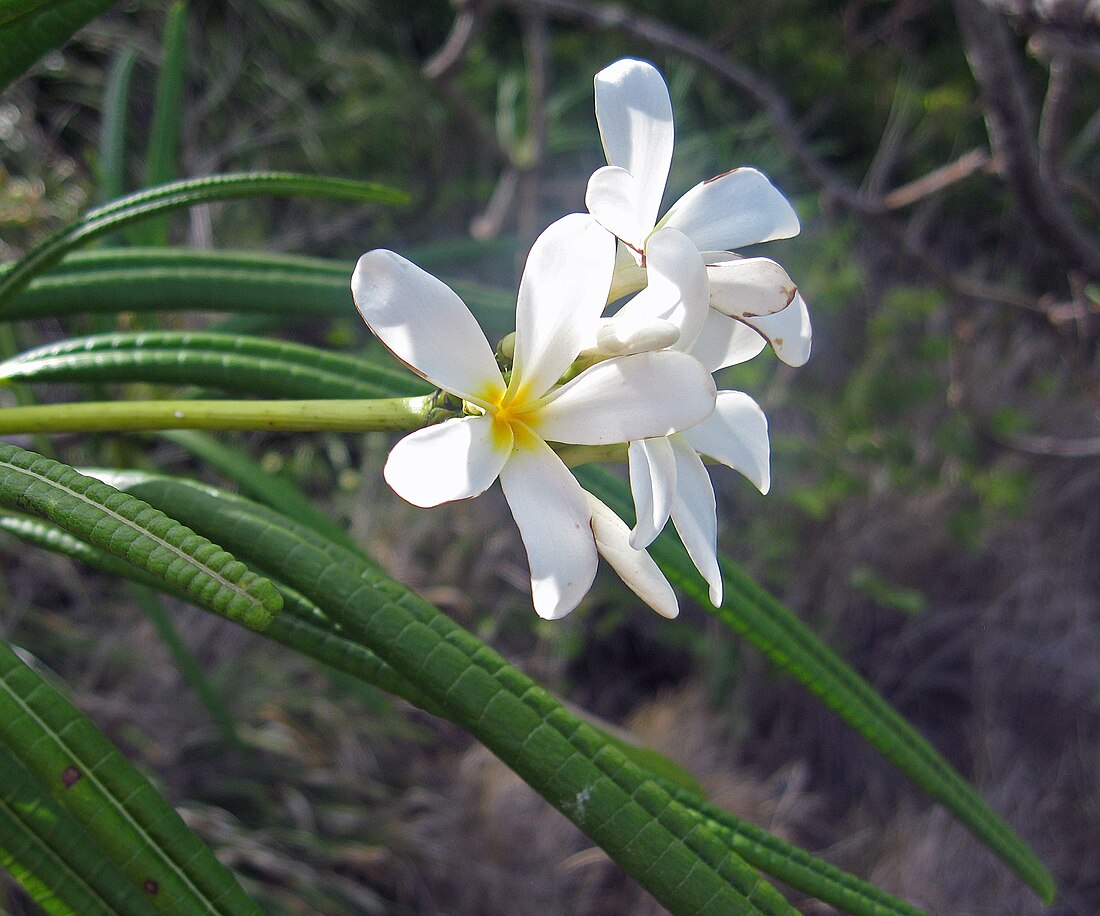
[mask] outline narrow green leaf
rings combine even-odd
[[[200,505],[180,488],[154,481],[142,484],[111,478],[196,524],[208,526],[256,566],[279,570],[281,578],[312,601],[350,637],[361,641],[399,674],[416,685],[452,719],[471,732],[600,845],[658,899],[675,912],[792,912],[784,900],[706,827],[594,729],[567,711],[552,697],[442,613],[356,555],[333,544],[321,545],[266,522],[256,528],[233,508],[214,501]]]
[[[355,313],[349,286],[354,262],[243,252],[194,251],[186,249],[128,249],[73,252],[14,298],[3,311],[6,318],[17,319],[87,313],[194,310],[278,315],[284,322],[308,321],[320,315],[352,317]],[[463,281],[449,281],[490,334],[503,335],[514,328],[515,294]],[[1,284],[15,265],[0,266]]]
[[[150,187],[168,182],[176,177],[179,141],[182,123],[184,90],[186,67],[186,3],[178,0],[168,10],[162,44],[162,59],[156,84],[154,108],[148,150],[146,155],[145,186]],[[131,238],[134,244],[161,246],[168,242],[168,225],[166,217],[157,217],[132,226]]]
[[[142,891],[158,911],[258,914],[260,909],[246,896],[234,878],[170,806],[85,716],[17,657],[10,647],[0,642],[0,743],[34,776],[61,807],[78,820],[133,888]]]
[[[0,91],[49,51],[61,45],[89,21],[115,4],[119,0],[69,0],[63,3],[56,0],[31,0],[24,2],[17,0],[4,0],[0,10]]]
[[[269,580],[256,576],[226,552],[146,504],[76,472],[72,468],[11,445],[0,445],[0,503],[38,515],[192,595],[222,614],[259,630],[268,625],[281,606],[281,598]]]
[[[924,911],[892,896],[851,874],[708,802],[679,786],[667,782],[659,774],[655,774],[671,794],[714,832],[721,836],[751,864],[765,873],[844,912],[859,916],[921,916]]]
[[[138,55],[134,48],[126,47],[112,61],[108,74],[103,103],[99,142],[99,200],[107,201],[122,196],[126,189],[126,149],[129,101],[134,68]]]
[[[150,914],[156,911],[143,892],[134,887],[97,848],[79,822],[54,803],[52,799],[4,747],[0,744],[0,868],[8,871],[22,886],[41,910],[49,914]]]
[[[6,26],[23,18],[37,14],[68,1],[66,0],[0,0],[0,27]]]
[[[166,268],[140,267],[46,275],[36,280],[10,301],[0,317],[13,320],[73,315],[185,311],[249,313],[277,316],[286,324],[315,321],[319,317],[348,317],[355,313],[350,291],[350,274],[336,278],[269,269],[261,270],[216,269],[183,266]]]
[[[220,200],[242,199],[260,196],[303,196],[383,203],[403,203],[409,198],[404,193],[378,184],[335,178],[276,172],[255,172],[183,180],[143,190],[92,210],[30,251],[0,278],[0,310],[32,280],[58,262],[64,255],[78,246],[104,234],[141,220],[177,209]]]
[[[713,609],[708,599],[707,588],[679,543],[668,533],[657,540],[649,551],[673,584],[755,645],[778,667],[793,676],[871,743],[880,753],[951,812],[1048,902],[1054,899],[1054,881],[1045,867],[1019,838],[914,728],[906,722],[873,688],[816,637],[804,623],[751,579],[742,569],[722,558],[725,600],[721,608]],[[617,513],[628,515],[632,510],[628,486],[605,469],[589,466],[577,469],[583,484]]]
[[[0,363],[0,378],[14,381],[95,382],[138,381],[196,385],[267,396],[294,398],[306,393],[311,397],[368,399],[384,397],[394,390],[404,390],[409,396],[431,393],[431,386],[406,370],[394,367],[389,355],[372,359],[335,354],[316,348],[262,338],[206,332],[142,332],[134,334],[106,334],[75,338],[39,347]]]

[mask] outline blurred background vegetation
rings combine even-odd
[[[1005,6],[1007,17],[976,1],[787,0],[763,5],[681,0],[614,6],[543,0],[468,3],[275,0],[218,3],[189,0],[183,12],[186,65],[175,175],[273,167],[366,178],[409,190],[413,204],[387,210],[293,201],[217,205],[172,217],[165,230],[173,244],[263,249],[346,258],[386,246],[463,285],[492,333],[505,333],[521,260],[537,232],[560,214],[582,209],[586,177],[603,162],[592,109],[592,74],[620,56],[645,56],[664,71],[672,92],[678,137],[668,201],[704,177],[747,163],[761,168],[793,200],[805,227],[800,237],[765,248],[799,282],[815,322],[814,357],[795,372],[765,354],[724,379],[759,399],[771,419],[774,491],[764,499],[743,480],[717,475],[723,547],[806,619],[948,756],[1049,864],[1061,886],[1057,913],[1100,912],[1100,372],[1100,277],[1089,255],[1100,239],[1100,19],[1083,4]],[[175,645],[149,595],[5,540],[0,545],[0,631],[35,644],[107,734],[164,780],[164,790],[271,913],[646,913],[655,906],[561,818],[462,733],[188,608],[170,605],[183,645]],[[380,480],[386,437],[251,435],[230,438],[314,496],[391,570],[576,704],[633,730],[693,769],[718,803],[937,913],[1037,913],[1031,894],[824,708],[691,607],[669,624],[604,580],[566,622],[538,622],[525,595],[525,562],[500,495],[421,513],[402,504]],[[99,18],[0,96],[0,259],[9,260],[101,198],[145,183],[167,4],[130,2]],[[168,438],[60,438],[53,443],[70,463],[120,462],[210,474]],[[347,319],[303,326],[290,316],[249,320],[248,329],[359,353],[368,341],[350,300]],[[21,326],[22,347],[99,327],[80,317]],[[998,94],[1018,95],[1034,130],[1006,139],[997,129]],[[1002,39],[1014,85],[982,80],[983,42]],[[109,168],[105,121],[125,111],[124,174]],[[1045,219],[1033,178],[1084,239],[1081,251]],[[129,328],[182,321],[213,327],[216,319],[129,317]],[[8,910],[30,912],[17,890],[4,884]],[[153,396],[155,387],[128,385],[116,396]],[[132,66],[130,95],[116,101],[124,68]]]

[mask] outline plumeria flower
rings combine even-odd
[[[419,375],[463,402],[463,415],[411,433],[396,444],[385,463],[384,477],[397,494],[416,506],[427,507],[482,494],[498,477],[529,557],[534,608],[544,618],[559,618],[573,609],[590,587],[596,572],[598,550],[620,552],[623,543],[549,444],[603,445],[664,436],[698,424],[714,410],[715,387],[709,373],[691,356],[674,350],[646,352],[600,361],[564,384],[558,382],[594,335],[611,284],[615,240],[587,214],[571,214],[551,225],[533,244],[519,287],[512,373],[506,381],[475,318],[451,288],[393,252],[378,249],[361,256],[352,279],[353,296],[363,319],[385,346]],[[667,614],[669,605],[661,597],[657,610]],[[652,590],[640,580],[630,586]]]
[[[738,168],[697,184],[675,203],[663,217],[658,218],[675,144],[671,99],[661,73],[646,62],[625,58],[604,69],[595,78],[596,116],[608,165],[593,173],[585,198],[589,211],[621,241],[610,301],[646,287],[653,247],[666,229],[676,229],[689,239],[707,267],[709,282],[708,303],[715,312],[739,323],[733,327],[713,316],[710,329],[727,341],[735,362],[759,352],[769,341],[778,357],[789,365],[801,365],[809,357],[810,327],[807,307],[784,269],[767,258],[738,258],[731,250],[796,235],[801,228],[791,205],[761,172],[751,168]],[[635,329],[639,337],[653,336],[653,328]]]
[[[765,494],[770,486],[768,429],[764,413],[751,397],[739,391],[718,391],[715,411],[699,424],[666,437],[652,437],[631,442],[628,449],[629,473],[637,520],[627,544],[639,551],[651,544],[670,518],[693,562],[708,582],[711,600],[717,607],[722,601],[722,582],[717,557],[717,520],[715,495],[703,456],[741,472]],[[631,329],[668,325],[672,330],[669,347],[693,355],[710,372],[754,356],[759,347],[747,343],[738,323],[718,314],[706,304],[708,272],[693,242],[677,229],[665,229],[652,235],[647,249],[649,285],[623,307],[616,317],[625,327],[622,336],[629,339]],[[615,325],[600,327],[598,336],[606,347]]]

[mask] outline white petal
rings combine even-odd
[[[384,468],[385,479],[399,496],[416,506],[431,507],[442,503],[476,496],[483,492],[495,481],[512,449],[512,435],[508,426],[503,424],[494,431],[491,415],[456,418],[415,431],[399,441],[391,451]]]
[[[629,322],[639,322],[647,318],[658,318],[674,322],[680,329],[680,337],[675,347],[686,351],[695,340],[702,328],[709,310],[708,299],[708,272],[696,247],[684,234],[674,229],[663,229],[653,234],[647,243],[646,256],[648,285],[620,309],[614,318]]]
[[[800,294],[796,294],[795,298],[789,307],[777,313],[756,318],[744,319],[746,324],[754,328],[770,342],[777,357],[785,363],[794,367],[804,365],[810,356],[812,337],[810,319],[807,306]]]
[[[718,392],[714,413],[700,424],[682,433],[683,438],[699,452],[743,474],[764,494],[770,489],[770,449],[766,416],[754,400],[743,392],[723,390]]]
[[[677,494],[672,511],[673,523],[692,561],[708,583],[711,603],[717,607],[721,605],[723,586],[717,555],[717,521],[714,491],[706,468],[694,449],[679,436],[671,440],[677,463]]]
[[[378,248],[361,256],[354,270],[351,286],[357,308],[369,328],[396,357],[433,384],[460,397],[484,403],[504,393],[504,383],[489,344],[472,314],[456,293],[445,284],[394,252]]]
[[[677,343],[680,337],[680,329],[673,322],[662,319],[647,319],[641,316],[634,320],[616,315],[614,318],[604,320],[597,329],[596,338],[596,349],[598,353],[613,356],[621,356],[667,348]]]
[[[664,436],[699,423],[713,411],[715,387],[710,375],[696,359],[676,351],[664,350],[609,359],[591,367],[550,395],[546,403],[528,415],[533,427],[543,439],[572,444],[603,445]]]
[[[710,304],[713,309],[731,317],[752,318],[776,313],[788,307],[799,291],[784,269],[778,263],[766,258],[743,258],[707,268],[710,293]]]
[[[539,615],[547,619],[558,619],[573,610],[591,587],[597,568],[597,552],[591,525],[591,509],[586,493],[562,462],[540,438],[528,435],[515,449],[500,475],[501,485],[520,532],[529,560],[534,608]]]
[[[632,59],[622,59],[603,70],[595,76],[595,111],[607,162],[631,172],[640,186],[640,214],[653,226],[656,222],[671,162],[674,143],[674,129],[671,102],[663,76],[649,63]]]
[[[642,190],[637,180],[626,170],[617,166],[604,166],[593,173],[588,182],[585,198],[586,207],[602,226],[618,238],[638,251],[644,249],[646,240],[654,226],[656,214],[642,214]]]
[[[789,203],[761,172],[751,168],[738,168],[698,184],[677,201],[662,220],[661,225],[680,229],[703,251],[732,249],[798,234],[800,228],[797,216]]]
[[[671,444],[667,437],[631,441],[628,449],[629,475],[637,522],[630,536],[630,545],[637,549],[644,549],[656,538],[669,519],[676,490],[676,463]]]
[[[719,369],[745,362],[760,353],[766,345],[764,338],[746,324],[711,309],[690,353],[702,363],[707,370],[713,372]]]
[[[570,214],[550,225],[536,240],[528,257],[519,290],[516,322],[515,353],[510,392],[526,400],[541,396],[558,380],[583,348],[591,343],[608,295],[615,259],[615,239],[588,214]]]
[[[660,615],[670,619],[675,618],[679,612],[677,599],[674,591],[659,568],[646,551],[632,548],[628,540],[629,529],[622,520],[596,497],[588,494],[592,512],[592,527],[598,552],[605,558],[627,586]]]

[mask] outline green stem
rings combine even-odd
[[[134,402],[99,402],[9,407],[0,410],[0,435],[27,433],[151,431],[173,429],[301,431],[365,432],[370,431],[410,431],[426,425],[433,396],[364,400],[181,400]]]

